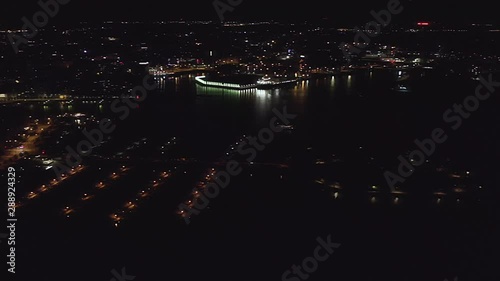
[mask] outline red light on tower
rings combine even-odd
[[[428,22],[418,22],[417,25],[420,26],[428,26],[431,24]]]

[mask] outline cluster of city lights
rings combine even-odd
[[[72,206],[65,206],[62,211],[62,214],[67,217],[70,217],[71,214],[75,213],[77,209],[81,209],[84,203],[87,203],[94,199],[99,191],[107,188],[112,185],[112,183],[116,181],[127,174],[132,169],[126,166],[121,166],[117,171],[113,172],[108,176],[104,179],[98,181],[94,187],[93,192],[85,193],[83,194],[77,203]]]
[[[115,227],[118,227],[119,225],[126,217],[128,215],[135,211],[143,201],[152,196],[153,193],[158,190],[158,188],[164,184],[167,179],[173,175],[173,172],[170,170],[161,172],[157,179],[152,181],[150,184],[143,188],[138,192],[133,199],[128,201],[123,204],[122,208],[121,208],[109,216],[113,222]]]

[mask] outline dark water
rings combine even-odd
[[[477,82],[458,77],[442,78],[430,72],[415,71],[408,82],[414,92],[398,93],[390,90],[397,76],[397,71],[376,71],[303,82],[285,89],[236,91],[204,88],[193,84],[193,77],[186,76],[167,81],[124,121],[116,121],[117,129],[102,150],[119,151],[131,143],[145,137],[148,143],[132,153],[131,159],[107,160],[90,157],[84,163],[88,169],[18,210],[17,249],[17,275],[22,281],[93,280],[112,280],[111,270],[125,267],[128,274],[136,276],[136,280],[281,280],[283,272],[313,254],[317,237],[325,238],[330,234],[340,246],[307,280],[450,280],[457,276],[459,280],[500,280],[500,274],[496,269],[500,259],[496,169],[498,125],[497,96],[488,100],[454,133],[441,117],[445,110],[474,92]],[[188,225],[175,213],[179,204],[188,199],[194,186],[235,141],[242,135],[256,135],[261,128],[268,127],[275,108],[281,111],[285,105],[288,112],[298,115],[293,122],[295,129],[292,134],[279,134],[255,159],[256,165],[244,165],[242,174],[231,178],[230,184]],[[407,194],[396,197],[389,193],[383,177],[384,170],[397,168],[397,155],[414,149],[413,140],[427,138],[435,127],[445,128],[450,138],[403,186]],[[108,217],[164,170],[176,171],[150,199],[146,200],[116,228]],[[123,164],[133,168],[68,219],[60,214],[64,206],[75,204],[83,193],[95,193],[94,184]],[[72,108],[24,106],[2,110],[2,115],[22,112],[44,117],[66,111],[75,112],[83,111],[109,117],[114,117],[106,106],[75,104]],[[432,168],[445,165],[452,171],[471,170],[470,189],[464,194],[453,194],[449,181],[439,181]],[[53,175],[27,168],[21,174],[24,180],[18,191],[19,196],[33,190],[50,179]],[[165,155],[159,154],[158,146],[175,136],[179,142]],[[338,181],[344,188],[337,193],[328,187],[314,182],[321,178],[330,183]],[[433,192],[441,189],[448,191],[439,204]],[[380,193],[367,192],[372,185],[380,185]],[[188,162],[172,161],[180,157],[191,158]],[[287,164],[288,168],[258,163]],[[318,159],[327,161],[324,165],[314,164]]]

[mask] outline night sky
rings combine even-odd
[[[79,21],[132,20],[175,20],[179,19],[196,20],[219,20],[213,5],[213,0],[191,1],[173,1],[143,0],[139,1],[97,0],[72,0],[62,7],[58,15],[51,20],[51,24],[61,24]],[[327,19],[336,24],[356,25],[371,20],[370,10],[379,10],[387,6],[388,0],[352,1],[338,1],[310,0],[306,1],[262,0],[245,0],[233,11],[225,14],[226,20],[249,20],[268,19],[290,21],[317,20]],[[491,1],[479,0],[473,2],[424,0],[415,1],[401,0],[402,5],[406,8],[401,15],[394,19],[395,23],[409,23],[421,20],[426,20],[452,24],[461,23],[498,23],[496,8],[492,6]],[[5,27],[18,27],[22,24],[20,19],[24,16],[31,18],[34,13],[40,9],[36,0],[16,0],[3,3],[0,24]]]

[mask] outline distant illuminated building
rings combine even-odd
[[[420,27],[428,27],[432,24],[429,22],[417,22],[417,26]]]

